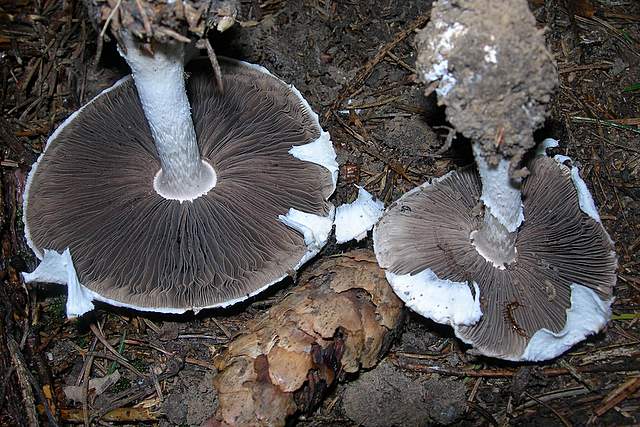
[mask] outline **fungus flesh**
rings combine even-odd
[[[417,69],[426,83],[439,78],[439,102],[445,105],[448,120],[465,136],[472,140],[477,169],[465,168],[411,191],[390,206],[374,230],[374,244],[377,257],[398,295],[414,310],[437,321],[453,325],[456,335],[473,346],[476,353],[511,360],[543,360],[553,358],[590,334],[602,329],[609,318],[617,263],[612,242],[600,222],[591,197],[576,168],[565,165],[562,158],[547,158],[544,148],[520,170],[525,153],[534,145],[533,131],[545,121],[545,110],[557,81],[555,67],[525,0],[454,0],[435,3],[431,21],[417,37],[418,58]],[[582,316],[586,322],[575,321]]]
[[[32,281],[47,281],[51,276],[81,292],[69,292],[68,315],[79,315],[92,308],[91,299],[149,311],[174,312],[233,304],[257,293],[291,273],[318,252],[328,240],[335,209],[327,200],[335,188],[338,168],[329,135],[319,127],[317,116],[295,88],[286,84],[256,65],[220,58],[225,92],[215,86],[207,61],[192,62],[185,88],[186,105],[163,110],[157,121],[144,103],[159,89],[152,86],[147,90],[154,93],[145,97],[136,76],[120,80],[66,120],[48,140],[45,150],[29,175],[24,206],[24,219],[28,243],[43,263],[25,279]],[[175,114],[185,126],[155,126],[164,114]],[[296,229],[281,219],[293,211],[298,213]],[[195,135],[195,150],[189,139]]]

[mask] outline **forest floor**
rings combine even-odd
[[[560,82],[546,127],[537,133],[538,138],[554,137],[560,141],[559,153],[573,157],[592,192],[604,225],[616,243],[619,267],[613,318],[607,329],[554,360],[541,364],[513,364],[470,355],[449,329],[410,314],[399,337],[379,367],[340,383],[313,413],[298,416],[297,425],[365,425],[369,426],[443,424],[466,425],[639,425],[640,415],[640,4],[637,0],[530,0],[530,4],[556,58]],[[211,360],[248,320],[280,300],[293,284],[290,280],[230,309],[179,316],[152,315],[100,305],[96,311],[75,321],[65,319],[66,289],[49,285],[25,286],[17,273],[32,270],[37,262],[24,241],[20,210],[26,175],[55,127],[70,114],[128,71],[111,42],[106,42],[99,62],[95,59],[97,32],[88,24],[80,3],[54,0],[10,0],[0,4],[0,156],[1,190],[0,341],[0,425],[28,425],[32,416],[47,424],[47,410],[62,424],[84,422],[83,405],[89,413],[102,415],[99,425],[123,424],[200,425],[214,410],[216,403]],[[460,138],[441,154],[447,133],[443,110],[415,79],[413,41],[415,30],[427,23],[431,1],[305,0],[243,1],[238,25],[211,40],[217,53],[263,65],[304,93],[334,141],[340,166],[339,186],[332,200],[335,205],[355,200],[359,183],[387,204],[420,183],[471,162],[469,143]],[[69,399],[64,390],[104,376],[114,384],[89,399]],[[334,239],[320,255],[331,255],[355,247],[371,247],[370,238],[360,243],[337,247]],[[130,362],[128,366],[114,362],[121,356]],[[29,411],[28,395],[38,409]],[[184,364],[171,364],[177,356]]]

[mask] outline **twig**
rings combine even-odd
[[[123,362],[122,364],[128,367],[127,365],[131,366],[126,358],[119,353],[116,349],[112,347],[99,329],[94,322],[89,325],[92,332],[93,332],[100,342],[104,345],[106,349],[114,355],[118,360]],[[143,376],[137,369],[131,367],[133,371]]]
[[[94,352],[87,352],[86,355],[92,357],[105,359],[113,361],[119,364],[128,369],[141,378],[145,378],[147,377],[127,361],[112,355],[104,353]]]
[[[222,74],[218,60],[214,50],[208,38],[204,38],[207,54],[211,63],[216,84],[221,94],[224,94],[224,88],[222,78]]]
[[[217,371],[216,370],[215,366],[207,362],[197,359],[189,357],[185,357],[185,363],[187,363],[202,367],[213,371]]]
[[[560,364],[569,372],[571,376],[572,376],[579,382],[585,386],[591,391],[594,391],[596,388],[591,382],[586,379],[577,371],[575,367],[570,364],[565,360],[561,360]]]
[[[232,335],[226,327],[218,320],[214,317],[211,318],[211,319],[219,329],[223,332],[225,336],[229,339],[233,336]]]
[[[104,36],[109,25],[113,17],[114,17],[118,10],[122,2],[122,0],[118,0],[115,6],[110,12],[106,19],[102,29],[101,30],[99,36],[99,40],[101,40]]]
[[[578,71],[581,71],[598,69],[607,69],[612,68],[613,64],[609,62],[601,62],[603,63],[590,64],[580,65],[564,68],[559,69],[557,73],[562,74]]]
[[[82,405],[83,421],[85,427],[90,427],[90,422],[88,408],[89,382],[90,375],[91,369],[93,362],[94,356],[91,354],[87,356],[85,364],[85,369],[83,374]]]
[[[114,396],[114,400],[94,414],[94,419],[100,420],[105,415],[113,410],[127,405],[155,391],[154,381],[148,377],[140,383],[140,384]],[[184,360],[176,357],[168,362],[166,371],[157,376],[157,381],[163,381],[176,375],[182,369]]]
[[[107,422],[132,424],[153,421],[157,421],[159,417],[157,413],[148,408],[129,407],[125,408],[118,408],[108,412],[102,416],[102,420]],[[82,411],[75,409],[61,409],[61,418],[66,423],[73,423],[75,424],[82,423]]]
[[[467,405],[474,410],[480,415],[490,424],[493,426],[499,426],[499,424],[496,420],[491,413],[488,412],[485,408],[480,405],[476,403],[471,401],[467,401]]]
[[[374,102],[357,105],[349,105],[344,108],[344,110],[353,110],[364,109],[382,106],[390,103],[400,98],[399,96],[393,96],[388,98],[374,101]]]
[[[144,28],[146,34],[145,35],[147,40],[150,40],[153,35],[153,31],[151,25],[149,21],[146,13],[142,4],[141,0],[135,0],[135,2],[142,19]]]
[[[156,29],[156,32],[165,35],[174,39],[179,42],[186,43],[191,43],[191,39],[176,32],[168,28],[163,28],[161,27]]]
[[[596,416],[601,416],[615,406],[626,399],[639,389],[640,389],[640,377],[635,377],[627,380],[620,386],[606,396],[602,403],[594,412]]]
[[[586,123],[597,124],[618,129],[630,131],[637,134],[640,134],[640,129],[635,127],[617,123],[613,121],[609,120],[593,119],[594,118],[580,117],[575,116],[570,118],[572,121],[580,123]]]
[[[571,427],[573,425],[568,421],[555,409],[545,402],[532,395],[525,391],[524,394],[537,402],[549,410],[561,421],[563,425],[567,427]]]
[[[27,368],[18,345],[12,337],[8,336],[6,339],[8,349],[11,354],[11,358],[16,370],[17,375],[23,391],[23,397],[26,393],[27,397],[26,400],[28,404],[25,409],[27,414],[29,425],[39,426],[32,390],[35,392],[43,407],[50,425],[57,427],[59,426],[51,411],[49,404],[41,389],[40,385],[35,378]]]
[[[11,336],[7,336],[6,339],[8,350],[11,356],[11,360],[16,372],[18,381],[23,399],[23,407],[26,414],[27,422],[30,427],[35,427],[39,426],[38,419],[35,407],[35,402],[30,382],[28,378],[29,373],[21,357],[21,353],[18,345]]]
[[[400,58],[394,54],[392,54],[394,53],[390,51],[386,53],[388,57],[389,57],[399,65],[404,68],[410,72],[414,74],[418,74],[417,73],[416,69],[412,67],[405,62]]]
[[[549,402],[554,400],[561,399],[583,395],[590,393],[589,390],[582,386],[578,387],[574,387],[561,390],[555,390],[535,397],[530,395],[531,399],[523,404],[514,409],[515,412],[520,412],[528,408],[530,408],[541,402]]]
[[[402,368],[409,369],[421,372],[436,373],[449,376],[477,378],[477,377],[494,378],[509,378],[514,376],[516,371],[508,369],[451,370],[437,366],[429,366],[402,360],[394,356],[390,356],[390,360]],[[624,366],[612,365],[582,366],[574,368],[577,372],[584,373],[611,372],[628,372],[640,370],[640,362],[636,361],[628,361],[628,363],[619,364]],[[571,375],[570,371],[564,368],[545,368],[540,372],[544,375],[551,377]]]
[[[163,395],[161,387],[156,374],[155,373],[153,368],[152,365],[149,369],[150,376],[153,382],[154,387],[158,398],[161,402],[163,399]]]

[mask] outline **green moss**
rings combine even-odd
[[[66,313],[66,299],[67,299],[66,295],[59,295],[61,296],[52,297],[49,302],[44,312],[50,317],[54,319],[60,319],[65,317]]]
[[[131,387],[131,381],[127,378],[122,377],[113,385],[111,389],[113,392],[118,393],[127,390]]]

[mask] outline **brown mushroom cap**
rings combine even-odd
[[[302,234],[278,220],[291,209],[326,217],[333,208],[326,200],[333,190],[332,173],[320,165],[298,159],[289,153],[291,147],[311,143],[321,136],[321,130],[312,114],[290,87],[274,77],[248,65],[234,61],[222,61],[225,95],[219,93],[206,66],[199,62],[186,83],[201,157],[212,164],[217,174],[217,184],[209,193],[190,202],[182,203],[159,196],[153,188],[153,180],[161,165],[133,81],[129,78],[87,105],[51,140],[30,179],[28,198],[25,208],[25,222],[33,249],[40,257],[46,248],[60,252],[69,247],[79,280],[84,286],[108,299],[145,309],[170,308],[186,309],[223,305],[243,299],[288,274],[300,264],[308,250]]]
[[[482,217],[477,208],[481,191],[480,181],[476,171],[470,168],[461,169],[430,185],[409,193],[392,205],[374,231],[375,251],[381,266],[396,275],[415,275],[428,268],[440,279],[464,283],[477,283],[482,317],[473,325],[453,325],[458,336],[464,341],[473,345],[480,354],[512,360],[521,360],[533,335],[544,329],[556,334],[564,329],[572,302],[572,285],[581,285],[594,291],[601,300],[610,300],[616,279],[616,259],[611,240],[601,224],[580,209],[578,196],[569,168],[548,157],[536,157],[529,165],[531,172],[523,187],[525,221],[519,230],[516,243],[517,257],[515,262],[503,269],[498,269],[477,252],[470,240],[470,233],[481,225]]]

